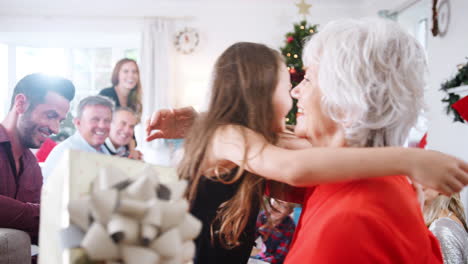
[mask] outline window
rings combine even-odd
[[[0,114],[2,119],[7,112],[10,101],[9,91],[12,92],[17,82],[26,75],[37,72],[42,72],[48,74],[61,76],[71,80],[76,88],[76,93],[75,98],[72,103],[71,110],[83,98],[90,95],[96,95],[102,89],[111,86],[111,78],[113,67],[118,60],[125,57],[137,60],[139,53],[139,49],[117,48],[52,48],[20,46],[0,44],[0,99]],[[71,115],[69,115],[63,127],[66,132],[70,134],[74,131]],[[14,56],[8,58],[8,54],[13,54]],[[7,81],[11,78],[11,82]]]
[[[65,49],[61,48],[37,48],[17,46],[16,49],[16,78],[18,81],[22,78],[29,74],[37,72],[42,72],[47,74],[63,76],[65,77],[68,75],[66,58]]]
[[[29,74],[36,72],[42,72],[48,74],[61,76],[70,79],[74,84],[77,90],[77,101],[84,97],[96,94],[102,89],[111,85],[111,76],[114,65],[120,59],[129,55],[134,58],[138,56],[138,50],[134,49],[93,48],[44,48],[22,47],[16,47],[16,77],[17,81]]]

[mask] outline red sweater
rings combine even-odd
[[[36,155],[38,162],[45,162],[45,161],[50,153],[57,144],[56,142],[49,138],[47,138],[43,143],[39,149],[36,153]]]
[[[406,177],[400,176],[387,177],[361,180],[344,183],[321,185],[315,188],[310,188],[306,190],[301,218],[298,224],[293,242],[285,261],[286,264],[311,263],[378,263],[382,264],[389,263],[442,263],[442,256],[438,242],[425,225],[416,194]]]

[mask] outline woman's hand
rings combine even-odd
[[[293,133],[289,131],[284,131],[286,132],[279,133],[278,136],[278,142],[275,144],[279,147],[281,147],[287,149],[301,149],[310,148],[313,146],[312,145],[307,139],[298,137]]]
[[[134,149],[135,150],[130,151],[128,158],[136,160],[143,160],[143,153],[138,150]]]
[[[418,201],[420,204],[421,209],[423,212],[424,208],[425,198],[424,191],[422,185],[416,182],[412,182],[412,185],[416,193]]]

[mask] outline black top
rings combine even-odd
[[[126,145],[117,149],[113,146],[112,142],[110,142],[106,140],[103,145],[109,152],[110,154],[114,156],[127,157],[130,155],[129,147],[130,146]]]
[[[115,108],[119,108],[121,105],[119,101],[117,93],[114,87],[111,87],[103,89],[99,92],[99,95],[105,96],[109,98],[114,101],[115,104]]]
[[[121,103],[119,100],[115,87],[111,87],[103,89],[99,92],[99,96],[100,95],[107,97],[113,101],[114,101],[116,109],[120,107],[121,107]],[[131,99],[136,91],[135,89],[132,89],[128,95],[127,100],[127,106],[137,113],[138,113],[139,106],[137,105],[133,105],[131,101]]]
[[[196,217],[201,220],[203,225],[201,233],[195,241],[196,249],[194,264],[245,264],[248,260],[255,240],[256,220],[259,210],[259,202],[253,202],[248,222],[239,240],[240,244],[238,247],[229,250],[222,247],[214,235],[214,240],[212,245],[210,230],[211,224],[216,216],[216,212],[219,206],[224,202],[232,198],[236,193],[239,187],[240,181],[232,184],[223,184],[219,182],[210,180],[204,177],[200,181],[197,191],[197,195],[191,207],[191,213]]]

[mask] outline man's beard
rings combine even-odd
[[[31,113],[32,112],[28,111],[21,117],[20,118],[18,124],[18,131],[21,144],[26,148],[31,148],[35,149],[40,147],[41,146],[43,142],[35,143],[33,139],[35,135],[35,134],[39,133],[37,131],[38,126],[35,122],[31,120]]]

